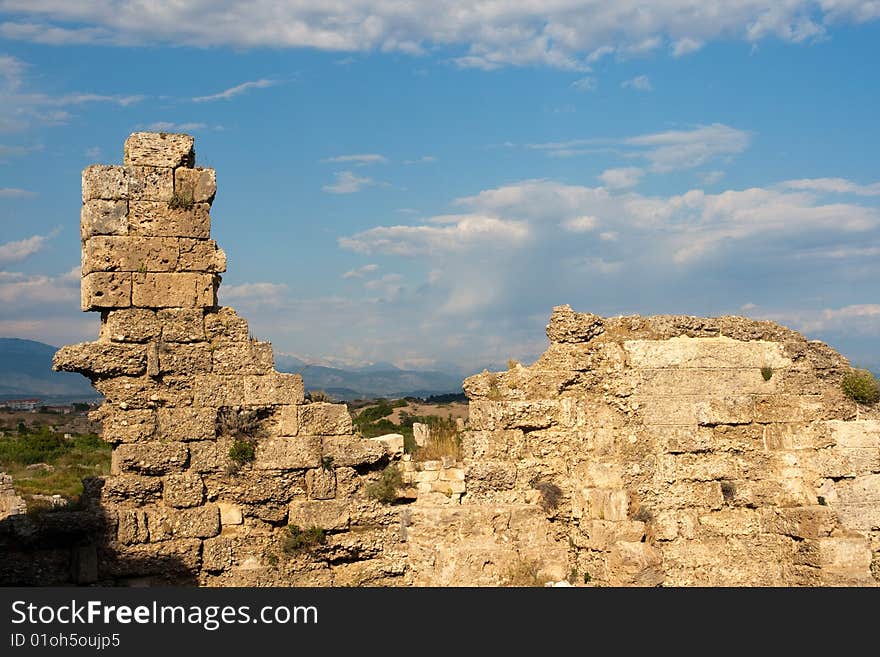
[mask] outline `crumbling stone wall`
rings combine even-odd
[[[847,399],[838,385],[850,364],[828,346],[770,322],[731,317],[708,319],[678,316],[602,318],[557,306],[546,329],[551,346],[532,366],[472,376],[463,384],[470,401],[469,431],[464,436],[468,492],[462,499],[462,509],[476,504],[475,518],[490,504],[517,505],[545,502],[548,489],[556,500],[545,510],[557,551],[541,558],[548,575],[587,573],[593,583],[616,585],[874,585],[880,573],[880,412]],[[455,541],[438,536],[437,553],[453,550]]]
[[[49,542],[42,541],[24,516],[13,517],[9,534],[47,550],[45,559],[7,558],[7,583],[182,583],[209,585],[495,585],[564,580],[604,585],[869,585],[880,574],[880,411],[846,399],[838,384],[850,365],[832,349],[775,324],[736,317],[599,317],[557,307],[546,330],[551,346],[534,364],[470,377],[463,386],[471,401],[459,459],[414,462],[397,437],[368,440],[355,435],[345,405],[306,401],[300,376],[275,372],[271,345],[251,339],[246,321],[215,301],[226,257],[210,238],[210,208],[216,189],[214,171],[195,167],[192,138],[186,135],[135,133],[126,141],[124,166],[88,167],[83,174],[83,309],[102,312],[99,340],[58,350],[55,366],[87,375],[106,400],[96,414],[103,422],[103,438],[114,445],[111,477],[86,482],[83,507],[70,514],[55,514]],[[389,504],[368,491],[389,464],[400,469],[403,483]],[[283,549],[289,525],[324,530],[324,540],[295,551]],[[71,530],[94,529],[87,540]],[[235,464],[232,447],[248,457]]]
[[[84,373],[106,399],[95,415],[103,424],[103,439],[113,444],[112,472],[88,504],[103,515],[107,530],[97,549],[97,580],[136,583],[189,582],[210,585],[268,585],[382,583],[401,576],[397,510],[366,497],[363,484],[402,455],[402,446],[355,437],[346,405],[305,401],[301,376],[275,372],[271,344],[250,338],[247,322],[230,308],[217,307],[216,292],[227,260],[210,235],[210,208],[217,188],[214,170],[194,167],[193,137],[178,134],[134,133],[126,140],[123,166],[90,166],[83,172],[82,243],[82,310],[102,313],[99,340],[65,347],[55,354],[55,369]],[[312,550],[286,555],[282,546],[288,524],[325,529],[327,539]],[[239,449],[239,463],[229,458],[233,444]]]

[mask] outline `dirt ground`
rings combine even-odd
[[[395,424],[400,424],[400,412],[405,412],[410,415],[417,416],[435,415],[442,417],[462,418],[465,419],[468,417],[468,407],[467,403],[461,402],[455,402],[444,404],[429,404],[409,402],[407,406],[395,409],[388,419]]]

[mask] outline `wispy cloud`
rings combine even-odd
[[[245,300],[252,303],[270,302],[280,297],[285,294],[287,290],[287,286],[283,284],[264,282],[256,282],[258,283],[225,284],[221,287],[219,293],[225,301],[240,300]]]
[[[379,270],[379,265],[375,264],[368,264],[358,268],[347,271],[342,276],[343,279],[351,279],[362,278]]]
[[[214,101],[219,100],[228,100],[236,96],[243,94],[252,89],[258,89],[267,88],[278,84],[278,81],[267,79],[259,79],[252,81],[248,81],[234,86],[217,93],[208,95],[193,97],[192,101],[197,103]]]
[[[33,197],[38,195],[34,192],[18,188],[0,188],[0,198],[18,198]]]
[[[342,171],[334,174],[336,182],[322,186],[322,190],[329,193],[338,194],[349,194],[358,192],[367,187],[379,184],[371,178],[363,176],[358,176],[350,171]]]
[[[22,260],[40,251],[44,246],[47,241],[58,234],[59,229],[55,229],[47,235],[34,235],[25,239],[7,242],[0,245],[0,264],[14,262]]]
[[[427,164],[437,162],[437,157],[429,155],[425,155],[415,159],[409,159],[402,161],[406,165]]]
[[[750,139],[749,133],[720,123],[715,123],[710,125],[702,125],[689,130],[675,130],[632,137],[625,139],[624,144],[644,149],[640,154],[650,162],[652,170],[659,172],[665,172],[698,167],[717,157],[734,155],[743,151],[748,147]]]
[[[630,88],[639,91],[653,91],[653,85],[647,75],[640,75],[630,79],[626,80],[621,83],[621,88]]]
[[[790,180],[780,183],[780,187],[789,189],[810,191],[824,193],[829,193],[852,194],[859,196],[880,196],[880,182],[864,185],[858,184],[848,180],[840,178],[814,178],[812,179],[804,179]]]
[[[326,163],[350,163],[360,166],[387,163],[388,161],[386,157],[380,154],[369,153],[367,154],[356,154],[342,155],[324,158],[320,161]]]
[[[196,122],[186,122],[182,123],[166,122],[159,121],[144,126],[144,129],[151,131],[168,132],[183,132],[198,131],[207,128],[206,123]]]
[[[704,42],[702,40],[689,37],[685,37],[675,41],[671,44],[670,51],[673,57],[679,57],[698,51],[704,46]]]
[[[570,87],[580,92],[586,92],[595,91],[598,85],[596,80],[594,77],[586,76],[578,79],[571,83]]]

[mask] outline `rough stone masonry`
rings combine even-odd
[[[461,436],[461,459],[412,460],[398,439],[370,440],[357,437],[344,405],[306,401],[300,376],[275,372],[271,345],[251,339],[246,321],[215,302],[225,255],[210,238],[209,210],[216,190],[214,171],[194,167],[193,139],[186,135],[135,133],[126,141],[124,166],[92,166],[83,171],[82,308],[102,313],[98,341],[65,347],[56,354],[56,368],[84,373],[104,395],[103,438],[114,445],[111,476],[87,481],[82,510],[51,515],[52,542],[40,544],[25,516],[14,516],[0,572],[2,582],[238,585],[372,585],[487,586],[567,580],[580,585],[875,585],[880,575],[880,410],[846,399],[839,385],[850,364],[830,347],[775,324],[738,317],[704,318],[677,316],[602,318],[557,306],[546,329],[551,345],[534,364],[471,376],[463,385],[471,401],[468,426]],[[403,484],[384,502],[369,492],[389,466],[400,469]],[[323,541],[289,551],[290,526],[323,529]],[[90,537],[59,543],[65,523],[96,528]]]

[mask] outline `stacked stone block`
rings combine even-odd
[[[704,318],[671,316],[602,318],[557,307],[546,330],[552,344],[532,367],[514,366],[506,372],[479,374],[464,381],[470,404],[469,430],[464,437],[467,491],[461,506],[541,504],[548,485],[556,486],[557,505],[543,505],[549,519],[565,527],[558,540],[569,544],[567,572],[589,573],[592,582],[615,585],[871,585],[880,577],[880,412],[846,399],[838,384],[849,363],[828,347],[775,324],[736,317]]]
[[[111,472],[101,491],[101,507],[114,529],[99,550],[98,576],[101,581],[170,581],[215,584],[278,584],[306,582],[317,569],[330,584],[329,553],[341,565],[369,561],[358,568],[380,577],[401,575],[394,551],[382,552],[383,528],[366,536],[373,549],[362,549],[363,531],[353,539],[341,537],[364,522],[394,516],[363,495],[363,483],[401,454],[385,444],[356,437],[345,405],[306,401],[301,376],[276,372],[271,344],[250,338],[247,321],[230,308],[218,307],[215,295],[227,260],[210,235],[210,208],[217,189],[214,170],[195,168],[192,136],[160,133],[134,133],[126,140],[123,166],[90,166],[83,172],[82,247],[82,310],[102,312],[98,341],[60,348],[55,357],[55,369],[82,372],[106,398],[96,415],[103,423],[103,439],[113,444]],[[330,539],[313,554],[283,555],[280,549],[287,524],[325,529]],[[237,444],[245,449],[246,457],[233,462],[230,449]]]

